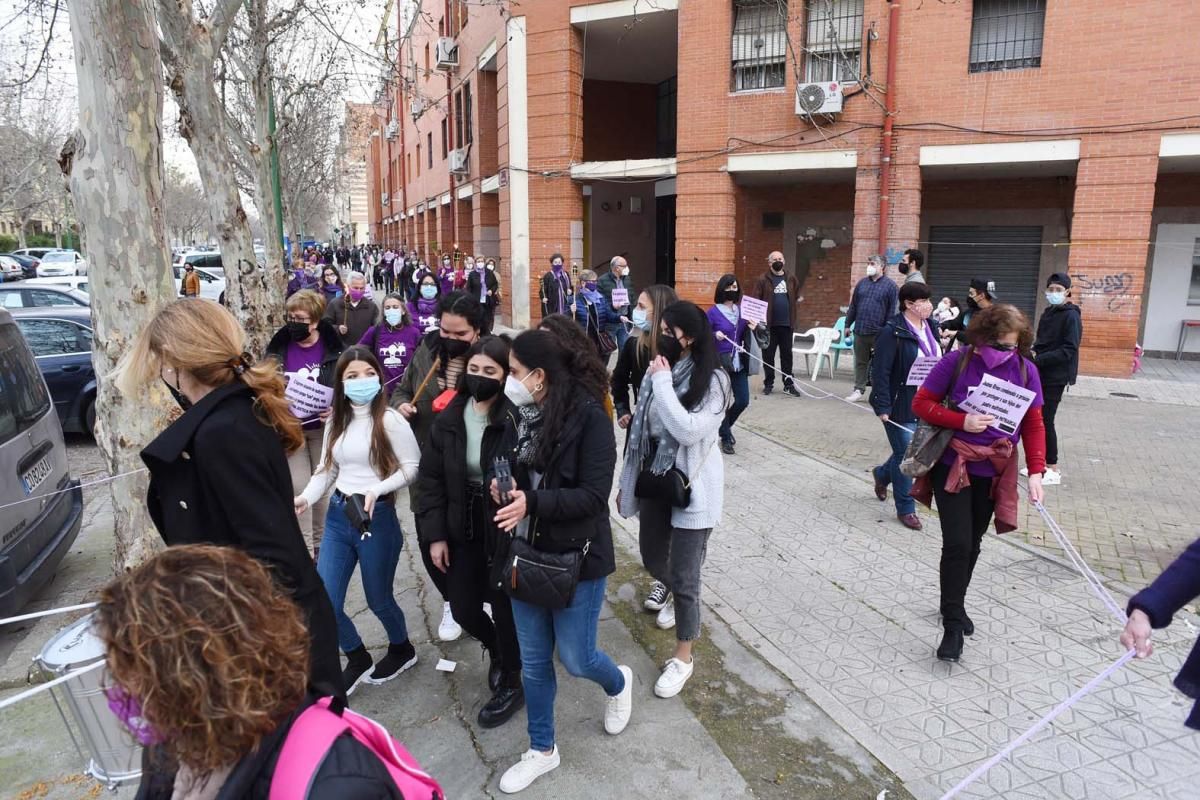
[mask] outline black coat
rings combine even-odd
[[[483,273],[488,294],[485,307],[493,309],[500,304],[499,293],[499,283],[493,271],[484,269]],[[478,301],[481,293],[480,276],[479,270],[472,270],[468,275],[466,289],[467,294]]]
[[[325,386],[332,387],[334,382],[337,361],[344,350],[342,340],[335,327],[328,319],[322,318],[318,323],[318,333],[324,349],[318,381]],[[287,348],[292,341],[285,325],[272,338],[267,346],[267,355],[276,359],[282,369],[285,363]]]
[[[313,778],[313,783],[306,796],[310,800],[404,800],[386,768],[371,751],[348,734],[343,734],[332,745]],[[217,795],[217,800],[267,800],[279,757],[288,733],[301,712],[314,703],[316,698],[311,696],[274,731],[264,737],[256,749],[242,758],[233,769]],[[155,749],[146,749],[143,758],[143,778],[135,800],[171,800],[174,783],[174,768],[164,768]]]
[[[343,695],[334,611],[303,539],[293,505],[293,488],[285,451],[277,433],[259,419],[254,409],[254,391],[239,381],[213,390],[171,425],[142,451],[141,456],[151,474],[148,501],[150,515],[166,545],[209,544],[239,548],[269,567],[282,588],[289,593],[306,616],[311,638],[312,684],[325,694]]]
[[[619,351],[617,361],[611,376],[611,388],[615,411],[618,418],[632,413],[644,376],[649,364],[649,351],[640,348],[640,336],[630,335]],[[630,391],[632,387],[632,403],[630,399]]]
[[[1043,386],[1066,386],[1075,384],[1078,372],[1079,350],[1082,333],[1081,309],[1073,303],[1065,303],[1058,306],[1049,306],[1039,320],[1036,339],[1033,348],[1035,355],[1035,361]]]
[[[870,396],[870,403],[876,415],[887,414],[892,421],[899,423],[917,422],[917,418],[912,411],[912,402],[919,386],[907,386],[908,374],[921,351],[917,338],[909,327],[902,314],[897,314],[886,323],[877,336],[872,362],[872,392]],[[936,337],[937,331],[927,322],[930,331]],[[939,344],[933,355],[942,356]]]
[[[466,427],[463,416],[467,408],[468,396],[461,393],[438,415],[432,426],[427,446],[422,451],[416,494],[416,514],[422,543],[445,541],[461,544],[466,542],[469,507],[466,489],[468,480],[466,466]],[[517,418],[515,407],[501,396],[484,432],[481,448],[480,463],[485,475],[490,474],[495,458],[499,455],[506,427],[516,427]],[[494,530],[488,530],[490,540],[495,542]]]
[[[581,580],[592,580],[607,576],[616,570],[609,512],[609,501],[616,463],[616,445],[611,418],[598,401],[581,393],[575,401],[575,409],[566,422],[551,456],[545,466],[541,487],[534,490],[528,466],[516,461],[517,432],[515,425],[507,426],[501,453],[510,459],[518,488],[526,492],[527,514],[533,547],[539,550],[555,553],[581,549],[590,542],[589,549],[581,570]]]

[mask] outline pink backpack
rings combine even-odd
[[[331,698],[323,698],[300,714],[292,726],[283,745],[271,782],[269,800],[306,800],[318,770],[336,739],[347,732],[365,746],[384,764],[404,800],[444,800],[445,796],[437,781],[421,769],[406,749],[375,721],[346,709],[339,714],[330,709]]]

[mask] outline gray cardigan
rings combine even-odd
[[[689,411],[682,405],[673,388],[671,371],[665,370],[652,375],[654,394],[649,412],[652,428],[663,427],[680,444],[675,464],[692,482],[691,503],[685,508],[672,509],[672,527],[695,530],[715,528],[720,522],[723,504],[724,473],[722,456],[717,447],[718,431],[730,402],[731,393],[728,376],[719,368],[713,375],[709,391],[696,411]]]

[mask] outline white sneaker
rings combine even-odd
[[[618,668],[625,678],[624,688],[618,695],[607,697],[604,725],[606,732],[611,735],[620,734],[626,727],[631,716],[633,674],[630,667],[621,664]]]
[[[673,599],[669,599],[659,612],[656,618],[656,625],[661,629],[666,630],[674,628],[676,623],[675,616],[675,611]]]
[[[845,398],[846,401],[851,402],[857,402],[861,401],[864,396],[863,392],[857,389],[855,389],[852,393]]]
[[[1026,477],[1028,477],[1029,473],[1029,471],[1027,467],[1025,468],[1021,468],[1020,471],[1020,475]]]
[[[661,698],[668,698],[676,696],[682,689],[694,671],[694,657],[692,663],[686,663],[672,657],[667,662],[660,677],[656,682],[654,688],[655,695]]]
[[[551,754],[546,755],[539,751],[531,749],[522,755],[521,760],[508,769],[501,778],[499,785],[501,791],[508,794],[520,792],[529,786],[539,777],[557,768],[560,764],[560,756],[556,745]]]
[[[655,581],[644,602],[644,608],[649,611],[657,612],[662,610],[670,598],[670,593],[662,582]]]
[[[1061,471],[1048,469],[1044,473],[1042,479],[1043,486],[1051,486],[1060,485],[1062,481]]]
[[[462,636],[462,627],[454,620],[449,602],[444,602],[442,618],[438,628],[438,636],[439,640],[447,642],[456,640]]]
[[[490,618],[488,619],[493,619],[493,609],[491,603],[485,602],[483,605],[483,610],[485,614]]]

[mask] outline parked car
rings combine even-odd
[[[200,297],[222,303],[226,283],[223,270],[219,271],[196,267],[195,271],[200,280]],[[182,265],[176,265],[173,269],[177,295],[182,293],[182,280],[185,269]]]
[[[0,616],[7,617],[17,613],[49,581],[76,538],[81,527],[83,502],[79,481],[70,478],[62,430],[55,415],[51,395],[26,342],[9,312],[0,309]]]
[[[48,387],[64,431],[71,433],[90,433],[94,430],[97,383],[92,362],[93,335],[90,309],[79,307],[13,309],[11,313],[33,353]]]
[[[21,280],[24,276],[22,267],[19,261],[10,256],[0,255],[0,280],[7,282]]]
[[[17,260],[21,264],[23,272],[23,278],[28,279],[36,277],[36,269],[40,262],[38,258],[33,257],[16,253],[1,254],[6,255]]]
[[[24,282],[24,286],[55,286],[74,290],[90,296],[89,287],[89,277],[85,276],[61,276],[63,277],[40,278],[33,278],[29,279]]]
[[[37,277],[52,277],[72,275],[86,275],[88,270],[87,263],[78,252],[70,250],[58,250],[46,253],[42,258],[37,270]]]
[[[173,263],[174,267],[180,268],[189,262],[198,268],[215,269],[220,269],[223,267],[220,252],[199,250],[193,249],[177,255]]]
[[[0,284],[0,306],[10,309],[21,308],[65,306],[90,306],[89,294],[64,286],[54,285],[38,285],[30,286],[25,282],[18,284]]]
[[[59,250],[61,248],[45,247],[37,247],[33,248],[25,248],[13,251],[12,255],[24,256],[40,260],[48,253]]]

